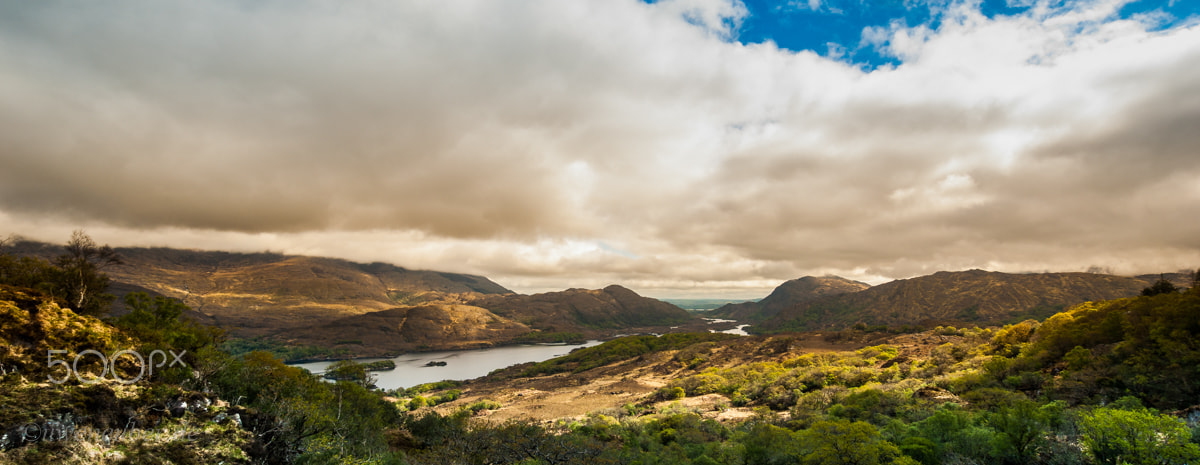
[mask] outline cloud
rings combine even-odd
[[[558,2],[534,1],[427,3],[307,1],[292,2],[119,2],[99,6],[35,2],[0,6],[0,219],[15,232],[58,242],[81,224],[105,242],[306,253],[484,274],[524,291],[621,283],[662,294],[763,292],[780,281],[808,274],[834,273],[875,282],[943,269],[1064,270],[1106,265],[1118,272],[1160,271],[1200,263],[1200,160],[1194,152],[1200,137],[1200,29],[1194,21],[1163,29],[1151,15],[1119,19],[1120,2],[1077,2],[987,19],[972,2],[947,4],[937,27],[899,23],[863,31],[863,40],[902,61],[870,72],[811,52],[736,42],[737,27],[748,13],[742,3],[714,0]]]

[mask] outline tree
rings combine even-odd
[[[350,381],[368,389],[374,386],[375,377],[367,371],[365,366],[353,360],[342,360],[332,364],[326,369],[324,378],[339,381]]]
[[[990,416],[989,423],[998,433],[995,444],[998,455],[1008,463],[1021,464],[1030,463],[1046,442],[1046,433],[1059,425],[1063,414],[1063,404],[1060,400],[1039,407],[1034,401],[1023,400],[1003,408],[997,413]]]
[[[899,449],[893,444],[882,439],[878,430],[871,424],[859,421],[853,422],[840,420],[836,421],[821,421],[814,424],[807,430],[801,433],[804,440],[811,448],[811,453],[805,456],[804,463],[809,464],[863,465],[874,465],[892,462],[901,455]]]
[[[186,360],[191,361],[195,353],[203,347],[219,344],[224,332],[217,328],[204,326],[182,316],[186,310],[190,312],[190,308],[177,299],[161,296],[151,297],[143,292],[133,292],[125,295],[124,302],[130,312],[113,320],[113,324],[143,342],[145,351],[160,350],[172,350],[185,352]]]
[[[1190,464],[1200,462],[1200,447],[1189,442],[1191,433],[1182,420],[1157,414],[1144,408],[1123,409],[1115,408],[1100,408],[1084,415],[1080,423],[1083,443],[1089,454],[1101,465]]]
[[[68,303],[78,313],[95,315],[105,313],[114,296],[104,294],[110,279],[101,271],[109,266],[123,264],[121,257],[108,245],[99,246],[82,230],[75,230],[65,247],[66,252],[55,259],[54,265],[59,268],[61,275],[59,281],[62,292]]]
[[[1162,294],[1175,293],[1180,289],[1161,275],[1160,279],[1151,286],[1143,289],[1141,295],[1144,296],[1153,296]]]

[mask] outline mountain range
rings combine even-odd
[[[986,325],[1013,322],[1028,318],[1044,318],[1072,305],[1088,301],[1116,299],[1135,296],[1158,279],[1159,275],[1127,277],[1093,273],[1009,273],[969,270],[957,272],[943,272],[871,286],[839,277],[807,277],[786,282],[761,301],[727,305],[712,311],[710,315],[757,322],[752,331],[765,332],[840,329],[861,323],[870,326]],[[1181,272],[1163,276],[1183,284],[1184,276]]]
[[[340,259],[264,253],[238,253],[157,248],[117,248],[125,264],[104,269],[113,282],[109,292],[119,295],[137,291],[179,299],[192,308],[191,319],[225,328],[233,338],[264,337],[289,345],[348,348],[357,355],[404,351],[479,347],[555,335],[592,338],[632,332],[663,332],[679,327],[703,331],[704,323],[673,304],[641,296],[618,284],[595,290],[575,289],[531,295],[517,294],[483,276],[411,269],[383,263],[362,264]],[[902,279],[875,286],[835,276],[805,277],[784,282],[761,301],[729,304],[703,315],[754,323],[751,332],[771,332],[840,329],[859,324],[920,327],[939,325],[989,325],[1045,317],[1077,303],[1134,296],[1158,279],[1159,275],[1128,277],[1094,273],[1007,273],[969,270]],[[51,258],[63,251],[60,246],[24,241],[11,246],[9,253]],[[1182,272],[1162,276],[1185,285]],[[125,311],[118,297],[112,313],[121,314]]]
[[[191,319],[225,328],[235,338],[267,337],[290,344],[330,347],[346,341],[355,341],[355,354],[414,350],[477,347],[512,341],[515,337],[532,333],[568,332],[577,337],[600,337],[633,330],[660,331],[698,320],[680,308],[615,285],[599,290],[572,289],[535,295],[520,295],[482,276],[426,270],[411,270],[385,263],[362,264],[340,259],[264,253],[238,253],[157,248],[116,248],[125,264],[104,269],[111,279],[110,293],[117,294],[113,314],[125,313],[120,296],[137,291],[179,299],[193,309]],[[10,253],[50,259],[64,251],[60,246],[24,241],[11,246]]]

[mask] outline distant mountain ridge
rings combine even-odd
[[[696,318],[674,305],[642,296],[621,286],[614,285],[598,290],[576,289],[530,295],[513,294],[497,295],[478,295],[457,304],[433,303],[350,316],[312,326],[279,333],[277,337],[295,345],[313,345],[323,347],[349,348],[362,356],[375,356],[405,351],[437,349],[459,349],[485,347],[512,340],[534,332],[579,334],[590,338],[611,335],[617,332],[634,331],[694,322]]]
[[[483,276],[409,269],[385,263],[362,264],[340,259],[263,253],[238,253],[157,248],[117,248],[126,263],[103,270],[111,277],[110,294],[141,292],[177,298],[192,308],[191,319],[225,328],[235,337],[265,336],[297,344],[331,347],[346,341],[362,341],[358,348],[349,348],[359,354],[419,350],[479,347],[505,343],[530,332],[567,332],[596,337],[632,329],[660,328],[697,321],[691,314],[671,304],[642,296],[616,284],[599,290],[576,289],[532,295],[518,295]],[[16,254],[50,259],[63,252],[61,246],[23,241],[8,250]],[[118,297],[113,313],[122,313],[123,308]]]
[[[434,349],[465,349],[487,347],[516,338],[531,331],[529,327],[511,319],[500,317],[486,309],[466,304],[429,304],[411,307],[401,307],[359,315],[349,316],[311,326],[277,334],[277,338],[292,344],[351,350],[357,356],[380,356],[410,351]]]
[[[529,326],[549,331],[579,331],[613,329],[632,327],[663,326],[683,324],[694,319],[692,315],[675,305],[638,295],[633,291],[618,285],[611,285],[600,290],[574,289],[530,295],[481,296],[470,303],[486,308],[499,315],[519,321]]]
[[[770,318],[800,303],[824,297],[856,292],[869,288],[869,284],[834,276],[817,277],[808,276],[784,282],[774,289],[772,293],[760,301],[725,305],[709,313],[710,316],[750,321]]]
[[[1089,273],[1039,273],[1015,274],[977,270],[955,272],[938,272],[931,275],[894,281],[854,292],[816,296],[801,293],[800,298],[778,299],[769,303],[774,314],[758,313],[758,319],[763,322],[752,329],[762,332],[805,330],[840,329],[859,323],[879,325],[995,324],[1027,317],[1046,317],[1069,306],[1087,301],[1108,300],[1136,296],[1152,282],[1138,278]],[[767,309],[760,301],[759,310]]]
[[[158,248],[116,248],[126,264],[105,269],[113,284],[109,291],[119,295],[134,291],[143,291],[180,299],[198,313],[200,321],[228,328],[237,336],[263,335],[283,328],[305,326],[346,316],[362,314],[433,301],[461,301],[475,294],[500,294],[513,292],[482,276],[422,270],[411,270],[385,263],[363,264],[340,259],[263,253],[239,253]],[[16,254],[50,258],[62,252],[61,246],[22,241],[10,249]],[[115,306],[118,314],[122,308],[119,297]]]

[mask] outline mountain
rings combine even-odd
[[[633,291],[618,285],[612,285],[598,290],[575,289],[531,295],[503,295],[481,296],[470,304],[488,309],[498,315],[518,321],[531,327],[550,332],[574,331],[583,332],[629,328],[679,325],[694,320],[692,316],[678,307],[668,303],[638,295]]]
[[[384,263],[362,264],[339,259],[262,253],[237,253],[156,248],[117,248],[125,263],[102,270],[111,277],[110,293],[120,296],[134,291],[177,298],[192,308],[190,319],[224,328],[235,338],[267,337],[287,344],[345,349],[357,355],[414,350],[477,347],[509,342],[531,332],[562,333],[599,337],[635,329],[657,331],[696,320],[689,313],[673,305],[641,296],[631,290],[615,285],[599,290],[574,289],[535,295],[519,295],[481,276],[408,269]],[[13,253],[51,259],[64,251],[60,246],[25,241],[8,250]],[[119,297],[112,313],[122,315],[125,311]]]
[[[511,291],[481,276],[422,270],[411,270],[384,263],[363,264],[339,259],[263,253],[238,253],[157,248],[117,248],[125,264],[104,269],[112,281],[110,292],[118,295],[113,313],[123,313],[120,296],[129,292],[139,291],[178,298],[194,310],[193,319],[229,329],[235,337],[262,335],[284,328],[303,327],[339,318],[429,302],[459,302],[478,294],[503,294]],[[63,252],[60,246],[24,241],[14,245],[10,250],[14,254],[51,258]]]
[[[603,337],[630,331],[663,331],[668,326],[699,321],[685,311],[667,303],[644,297],[619,285],[597,290],[572,289],[564,291],[532,295],[507,294],[503,295],[469,294],[459,303],[440,302],[400,307],[358,315],[353,315],[274,333],[271,338],[292,347],[318,347],[347,352],[359,357],[376,356],[412,351],[438,349],[448,350],[487,347],[519,340],[536,339],[536,335],[563,335],[570,332],[575,337]]]
[[[1090,273],[1043,273],[1015,274],[971,270],[958,272],[939,272],[932,275],[894,281],[851,293],[824,296],[797,302],[780,310],[777,314],[755,328],[761,331],[801,330],[841,328],[859,323],[878,325],[994,324],[1031,317],[1044,318],[1069,306],[1087,301],[1106,300],[1135,296],[1151,283],[1143,279]]]
[[[823,297],[857,292],[869,288],[868,284],[835,276],[817,277],[807,276],[802,278],[784,282],[765,298],[757,302],[749,302],[725,305],[707,314],[709,316],[751,321],[770,318],[795,305]]]
[[[456,304],[433,304],[410,307],[403,307],[341,318],[309,327],[280,332],[276,337],[289,345],[322,347],[349,350],[357,356],[373,356],[433,348],[444,349],[466,349],[492,346],[499,342],[506,342],[531,331],[530,327],[476,306]]]

